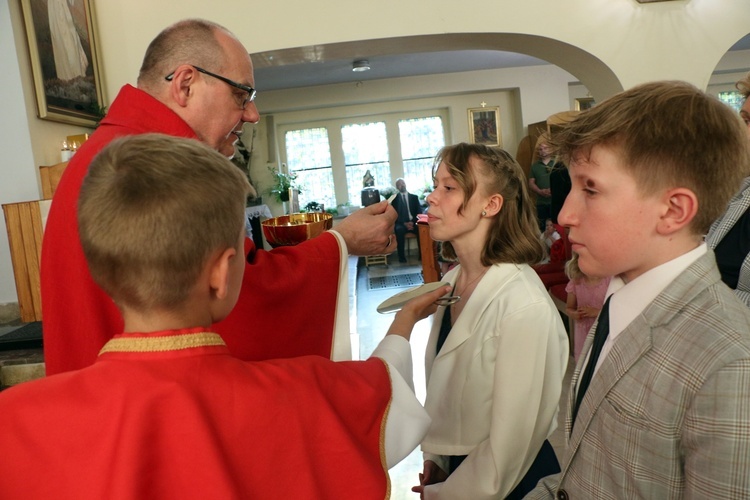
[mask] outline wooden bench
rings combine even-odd
[[[387,255],[382,255],[365,256],[365,264],[368,268],[372,265],[383,265],[387,266],[388,264],[387,259]]]
[[[43,195],[43,199],[51,200],[64,171],[68,164],[68,162],[63,162],[50,166],[40,166],[39,168]]]

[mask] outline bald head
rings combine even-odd
[[[163,30],[150,44],[145,54],[138,78],[138,87],[150,93],[154,92],[158,84],[163,82],[165,77],[175,70],[180,64],[188,64],[201,67],[214,68],[219,71],[226,66],[226,53],[217,35],[221,33],[236,39],[230,31],[215,23],[200,19],[188,19],[176,23]]]

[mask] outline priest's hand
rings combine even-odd
[[[387,201],[382,201],[356,211],[338,223],[335,229],[345,240],[349,254],[361,256],[391,254],[397,247],[394,235],[394,228],[397,217],[397,213]]]

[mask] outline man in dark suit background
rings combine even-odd
[[[408,192],[403,178],[398,178],[395,183],[398,193],[392,204],[398,215],[395,225],[395,233],[397,242],[399,262],[406,263],[405,248],[405,234],[410,233],[417,234],[417,225],[416,227],[417,215],[422,211],[418,196]],[[418,248],[419,246],[419,239],[417,238]]]

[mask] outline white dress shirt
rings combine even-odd
[[[676,278],[707,251],[706,243],[702,243],[694,249],[678,257],[656,267],[646,272],[627,284],[619,276],[612,279],[609,284],[606,296],[617,294],[610,299],[609,311],[609,334],[602,348],[594,373],[595,374],[610,351],[618,335]],[[588,362],[589,351],[586,355],[585,367]]]

